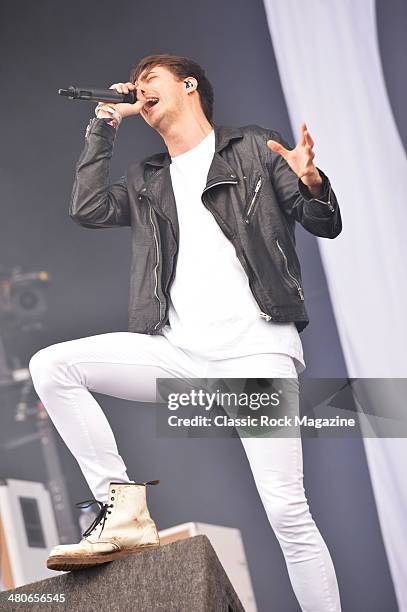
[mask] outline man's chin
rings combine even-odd
[[[143,116],[145,120],[151,127],[156,128],[162,125],[165,119],[165,114],[159,111],[157,112],[151,112]]]
[[[156,121],[156,119],[153,112],[150,111],[149,113],[144,113],[143,111],[142,115],[145,121],[150,125],[154,125]]]

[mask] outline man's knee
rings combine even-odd
[[[277,498],[268,502],[266,510],[270,523],[275,531],[279,535],[284,535],[288,536],[299,528],[302,528],[312,521],[307,500],[304,494],[293,499],[287,499]]]
[[[32,378],[36,378],[39,373],[45,369],[45,363],[47,359],[47,348],[43,348],[45,349],[41,349],[32,355],[28,365]]]
[[[37,391],[40,386],[42,388],[53,379],[55,373],[62,364],[63,360],[61,354],[56,348],[57,345],[53,345],[39,350],[32,356],[29,362],[29,370],[35,387]]]

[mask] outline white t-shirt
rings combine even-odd
[[[179,222],[179,248],[175,276],[170,289],[169,324],[162,329],[162,333],[176,346],[209,359],[221,359],[263,353],[284,353],[292,356],[298,373],[305,369],[301,339],[294,323],[279,323],[267,321],[260,316],[260,308],[250,290],[247,276],[230,241],[225,236],[211,213],[201,201],[201,195],[206,185],[207,177],[215,150],[215,134],[213,129],[198,145],[186,152],[171,158],[170,171]]]

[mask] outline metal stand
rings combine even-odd
[[[37,431],[31,435],[12,439],[7,442],[6,448],[14,448],[35,441],[40,442],[47,473],[46,485],[51,496],[60,543],[75,543],[79,536],[79,529],[71,510],[71,505],[61,464],[58,454],[54,427],[42,403],[33,399],[35,392],[28,367],[12,371],[8,367],[3,341],[0,336],[0,388],[13,386],[19,389],[20,396],[16,406],[15,421],[20,422],[33,417]]]

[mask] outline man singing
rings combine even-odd
[[[49,555],[48,567],[58,570],[76,569],[110,561],[137,550],[160,545],[157,530],[146,505],[146,486],[158,481],[136,483],[129,478],[109,424],[91,391],[132,400],[155,402],[157,377],[238,377],[291,379],[291,391],[298,405],[298,374],[305,369],[300,334],[308,323],[300,265],[295,248],[295,222],[316,236],[334,239],[343,229],[338,203],[327,176],[313,164],[313,140],[304,122],[297,145],[291,149],[278,132],[255,125],[239,127],[218,126],[212,121],[213,91],[203,69],[189,58],[163,54],[144,57],[132,71],[129,82],[111,85],[119,93],[137,92],[136,103],[99,104],[86,130],[85,145],[77,165],[69,216],[85,228],[132,227],[132,252],[128,332],[107,333],[60,343],[41,349],[31,358],[30,368],[35,388],[58,431],[78,462],[101,510],[78,544],[56,546]],[[288,437],[241,437],[260,497],[285,559],[291,583],[302,610],[316,612],[337,612],[341,609],[337,580],[329,551],[310,513],[303,485],[302,443],[300,435]],[[162,137],[167,150],[132,164],[120,181],[110,183],[109,172],[114,140],[125,119],[139,114]]]

